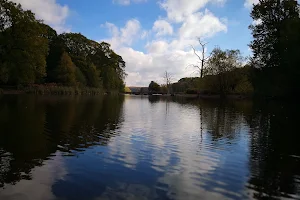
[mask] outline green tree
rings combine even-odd
[[[237,68],[231,72],[232,84],[233,93],[237,94],[248,95],[252,95],[253,93],[253,86],[251,82],[251,75],[253,71],[253,70],[250,65],[246,65],[240,68]]]
[[[64,52],[63,53],[61,57],[59,65],[56,67],[55,72],[56,81],[59,83],[62,83],[63,85],[70,86],[74,86],[76,83],[75,71],[76,71],[75,65],[73,63],[68,53]]]
[[[90,40],[80,34],[74,33],[67,33],[59,36],[59,41],[70,55],[72,59],[75,64],[81,71],[84,75],[88,86],[101,86],[103,85],[106,90],[116,90],[123,91],[125,86],[124,81],[126,75],[125,70],[126,65],[124,61],[121,56],[120,56],[110,49],[110,45],[104,42],[100,43]],[[99,76],[96,80],[95,75]],[[93,71],[95,74],[92,75]],[[94,80],[89,80],[92,78]]]
[[[164,84],[160,86],[160,92],[162,92],[164,94],[168,94],[168,89],[167,85]]]
[[[202,79],[198,77],[187,77],[185,78],[181,78],[177,83],[173,83],[172,86],[172,91],[176,93],[185,93],[187,90],[192,89],[199,88],[199,83],[200,83]]]
[[[87,69],[86,74],[88,82],[88,86],[93,87],[102,87],[102,85],[101,80],[99,76],[100,72],[99,71],[93,63],[91,63]]]
[[[101,48],[103,52],[101,55],[101,53],[95,54],[92,58],[92,59],[101,70],[101,78],[102,78],[105,89],[110,90],[117,90],[121,91],[124,89],[125,83],[124,85],[124,80],[126,76],[125,70],[126,64],[122,57],[111,50],[109,45],[106,43],[101,43]],[[96,57],[100,57],[99,59],[95,59]],[[98,62],[101,61],[101,63]]]
[[[49,53],[46,60],[47,62],[47,74],[46,81],[49,82],[56,82],[56,76],[55,71],[61,60],[62,54],[66,51],[64,47],[64,45],[60,39],[59,41],[58,35],[57,35],[55,30],[54,30],[49,27],[48,30],[49,45]]]
[[[132,92],[129,87],[125,87],[124,90],[125,93],[131,93]]]
[[[260,0],[258,4],[254,5],[251,15],[252,19],[258,22],[250,26],[254,40],[251,42],[250,46],[253,51],[253,58],[250,64],[256,69],[253,78],[254,87],[257,93],[270,96],[281,96],[287,94],[291,94],[294,92],[300,92],[298,79],[300,72],[298,65],[300,61],[299,55],[300,45],[300,39],[299,37],[300,31],[299,6],[296,0]]]
[[[217,87],[219,94],[224,96],[229,93],[233,89],[234,85],[234,76],[233,71],[238,68],[242,67],[242,57],[239,50],[226,50],[224,51],[219,48],[215,48],[212,52],[212,54],[208,61],[208,65],[206,69],[207,76],[208,75],[212,75],[215,80],[214,79],[212,84]]]
[[[42,23],[35,19],[35,15],[30,11],[26,11],[22,9],[20,4],[16,4],[5,0],[0,0],[0,40],[0,63],[1,81],[11,84],[28,84],[38,82],[36,83],[42,82],[46,74],[46,58],[48,51],[48,40],[45,36],[47,31]]]
[[[77,67],[76,66],[75,73],[77,84],[77,85],[82,87],[85,86],[86,86],[87,82],[85,77],[81,70]]]
[[[148,89],[150,93],[153,92],[160,92],[160,85],[157,83],[153,81],[151,81],[151,83],[149,85]]]
[[[33,83],[54,82],[58,82],[67,85],[75,85],[93,87],[100,87],[104,86],[106,90],[124,91],[124,80],[126,76],[125,70],[126,64],[122,57],[114,52],[111,48],[109,44],[104,42],[100,43],[89,39],[78,33],[65,33],[58,36],[54,29],[38,20],[36,20],[34,14],[30,11],[26,11],[22,9],[20,4],[16,4],[6,0],[0,0],[0,84],[4,84],[17,85],[21,84],[25,85]],[[76,67],[70,67],[72,61]]]

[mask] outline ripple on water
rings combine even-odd
[[[207,199],[300,199],[300,156],[297,140],[291,134],[297,130],[298,117],[288,112],[295,112],[296,108],[279,110],[286,113],[276,113],[281,106],[276,106],[269,110],[259,109],[246,102],[238,102],[222,103],[210,101],[193,101],[163,98],[154,100],[149,97],[114,97],[108,96],[97,98],[71,98],[17,97],[4,97],[0,99],[0,199],[74,199]],[[279,117],[288,115],[288,120]]]

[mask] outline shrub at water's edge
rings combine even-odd
[[[104,94],[104,90],[101,88],[95,88],[81,87],[83,88],[76,87],[56,86],[49,86],[39,85],[37,86],[32,86],[25,88],[24,89],[25,92],[30,94],[45,95],[102,95]]]

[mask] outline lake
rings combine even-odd
[[[228,102],[175,98],[139,96],[68,97],[12,95],[0,96],[0,199],[22,200],[27,199],[41,200],[56,199],[71,200],[130,199],[278,199],[300,199],[300,175],[299,114],[300,108],[299,104],[287,103],[240,101]]]

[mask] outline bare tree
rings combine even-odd
[[[172,76],[169,72],[165,71],[164,75],[163,79],[164,78],[166,84],[168,95],[169,93],[169,88],[171,84],[172,80]]]
[[[191,46],[194,52],[194,53],[198,58],[201,64],[201,66],[195,65],[196,64],[191,64],[191,66],[195,67],[195,69],[196,67],[199,73],[201,78],[203,78],[203,73],[205,64],[207,63],[210,56],[205,57],[205,48],[208,43],[203,42],[199,36],[197,39],[201,47],[201,55],[198,54],[194,46],[192,44]]]

